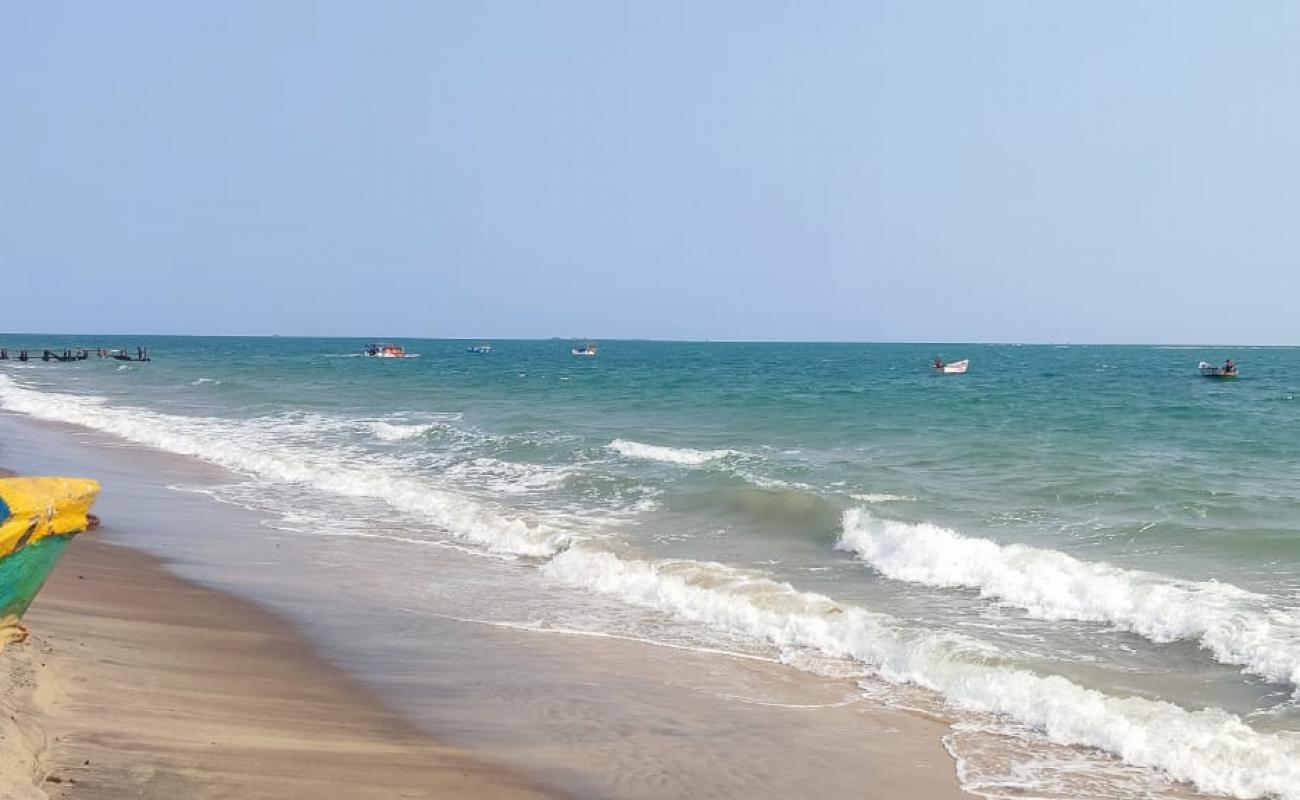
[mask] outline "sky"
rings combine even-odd
[[[575,337],[746,340],[1300,343],[1300,5],[1292,2],[729,2],[494,1],[9,3],[0,33],[0,330],[13,332],[332,335],[370,337]]]

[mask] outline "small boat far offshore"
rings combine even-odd
[[[570,349],[573,356],[584,356],[593,357],[598,354],[598,350],[597,345],[593,342],[587,342],[581,347],[577,347]]]
[[[489,343],[480,343],[482,344],[472,345],[466,348],[466,352],[480,354],[484,354],[492,352],[492,345]]]
[[[26,638],[26,630],[21,623],[21,618],[41,588],[72,536],[88,529],[97,521],[88,513],[99,491],[99,483],[92,479],[60,477],[0,477],[0,651],[8,642],[20,642]]]
[[[365,356],[380,358],[413,358],[419,354],[408,354],[401,345],[389,343],[369,343],[363,352]]]
[[[969,365],[969,359],[964,359],[954,362],[946,363],[936,357],[931,369],[937,374],[963,374],[967,372]]]
[[[1199,374],[1203,377],[1221,379],[1234,379],[1238,377],[1238,365],[1230,359],[1222,366],[1215,366],[1202,360],[1198,365]]]

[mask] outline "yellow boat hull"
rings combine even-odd
[[[53,477],[0,478],[0,650],[6,643],[23,637],[26,633],[19,622],[39,591],[72,536],[88,529],[90,508],[98,494],[100,484],[90,479]]]

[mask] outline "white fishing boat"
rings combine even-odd
[[[969,359],[964,359],[953,362],[944,362],[942,359],[936,358],[932,368],[935,373],[940,374],[963,374],[967,372],[969,365]]]
[[[492,352],[492,345],[489,343],[480,343],[482,344],[472,345],[466,348],[467,353],[484,354]]]
[[[592,342],[588,342],[583,345],[584,346],[572,348],[571,351],[572,355],[577,356],[595,357],[598,353],[598,349],[596,344]]]
[[[1216,366],[1202,360],[1198,365],[1198,370],[1201,376],[1209,378],[1228,379],[1233,379],[1238,377],[1238,366],[1230,359],[1222,366]]]

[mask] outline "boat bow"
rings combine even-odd
[[[0,478],[0,650],[7,642],[25,637],[20,619],[45,581],[71,536],[84,531],[91,526],[90,509],[99,491],[99,483],[91,479],[55,477]]]

